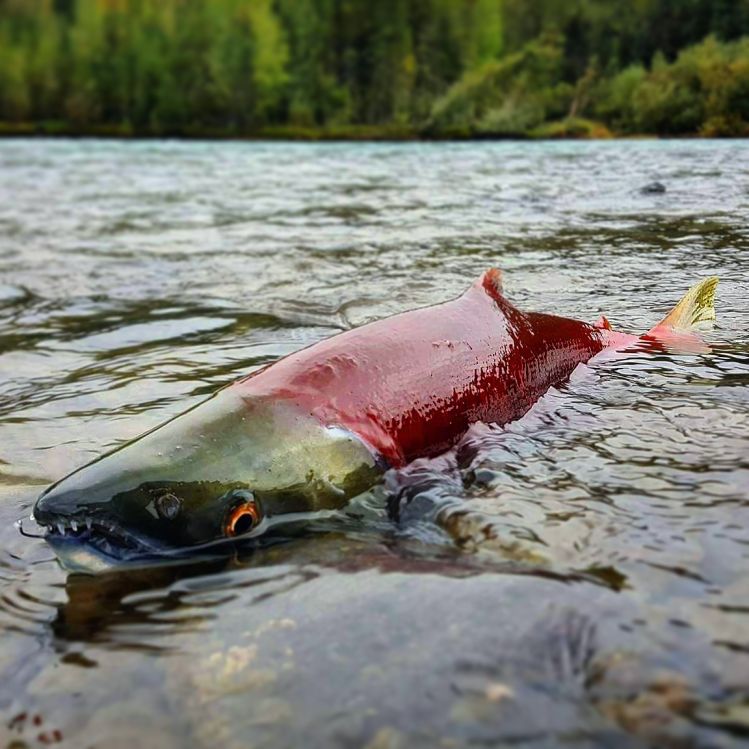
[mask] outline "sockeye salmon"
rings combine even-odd
[[[550,387],[564,381],[577,366],[605,350],[623,350],[644,339],[700,346],[691,328],[714,317],[715,277],[695,285],[661,323],[642,337],[614,331],[604,317],[592,324],[547,314],[520,311],[503,295],[500,270],[491,269],[456,300],[400,314],[347,331],[290,355],[218,391],[206,401],[118,449],[77,470],[46,490],[35,504],[34,517],[64,561],[65,552],[84,547],[88,553],[109,562],[137,559],[204,547],[221,539],[262,534],[279,516],[337,508],[375,484],[387,469],[400,467],[417,458],[439,454],[454,445],[475,421],[504,425],[521,417]]]

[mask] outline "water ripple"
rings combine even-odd
[[[151,746],[298,745],[315,736],[320,745],[433,746],[443,739],[462,745],[504,740],[522,744],[726,746],[749,732],[749,311],[749,240],[745,142],[360,144],[202,143],[15,140],[0,142],[0,624],[0,699],[14,737],[61,736],[76,744],[131,743]],[[12,523],[27,515],[42,484],[170,417],[236,377],[345,328],[456,295],[490,264],[504,268],[507,294],[520,306],[592,320],[604,313],[621,329],[640,333],[655,324],[700,275],[720,274],[719,318],[708,355],[646,354],[593,363],[553,390],[522,420],[504,429],[476,424],[453,452],[396,471],[339,515],[290,531],[285,543],[244,551],[219,563],[123,572],[92,578],[63,575],[43,541],[19,535]],[[655,179],[669,186],[666,195],[643,195],[641,187]]]

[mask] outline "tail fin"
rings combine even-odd
[[[716,317],[714,305],[715,292],[719,281],[718,277],[712,276],[694,285],[668,315],[655,328],[666,327],[679,331],[691,331],[701,323],[714,321]]]
[[[718,277],[712,276],[694,285],[666,317],[652,329],[648,332],[647,337],[654,338],[677,350],[699,353],[710,351],[696,332],[703,323],[712,323],[716,318],[714,303],[717,286],[719,281]]]

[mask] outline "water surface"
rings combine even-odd
[[[673,142],[413,144],[281,144],[16,140],[0,146],[0,747],[273,747],[598,746],[725,747],[749,744],[749,148],[744,142]],[[64,573],[43,541],[21,537],[15,526],[47,482],[179,412],[240,375],[352,325],[455,296],[491,264],[504,269],[506,292],[519,306],[592,320],[604,312],[618,329],[640,333],[659,321],[691,283],[713,273],[721,277],[712,354],[642,354],[581,368],[522,420],[502,430],[479,425],[449,455],[415,463],[332,519],[297,528],[289,542],[210,563],[85,577]],[[642,193],[643,186],[656,179],[668,186],[665,194]]]

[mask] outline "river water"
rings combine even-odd
[[[738,141],[410,144],[319,144],[5,140],[0,149],[0,747],[327,747],[598,746],[721,747],[749,745],[749,145]],[[661,318],[693,282],[713,273],[721,277],[711,354],[638,354],[581,368],[520,421],[502,430],[478,425],[452,453],[408,467],[334,517],[299,527],[287,542],[215,562],[86,576],[65,573],[43,540],[23,537],[15,526],[46,483],[199,401],[223,384],[314,341],[382,316],[452,298],[491,264],[504,269],[506,293],[521,307],[592,320],[604,312],[618,329],[641,333]],[[666,193],[641,190],[658,179]]]

